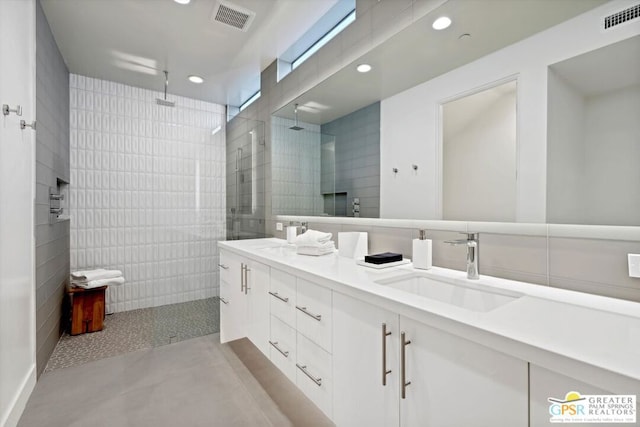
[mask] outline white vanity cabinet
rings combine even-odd
[[[563,399],[567,393],[640,395],[639,374],[635,364],[636,349],[630,343],[640,327],[640,322],[629,305],[606,301],[627,314],[597,309],[598,297],[589,297],[590,305],[572,305],[564,291],[534,287],[523,283],[486,280],[488,286],[500,288],[509,285],[522,290],[523,296],[509,305],[484,313],[452,307],[449,312],[437,301],[418,301],[410,294],[405,295],[380,286],[379,274],[366,271],[346,260],[329,256],[317,259],[298,256],[287,251],[262,251],[265,245],[274,242],[225,242],[220,244],[221,342],[247,337],[320,409],[340,427],[362,426],[373,427],[496,427],[537,427],[549,425],[549,397]],[[564,318],[581,319],[580,327],[586,330],[618,331],[602,341],[612,345],[602,350],[580,340],[565,343],[558,332],[547,333]],[[456,273],[433,267],[436,273],[449,280],[459,280]],[[573,359],[578,350],[585,354],[582,362]]]
[[[296,277],[287,273],[272,268],[269,295],[271,323],[270,328],[270,359],[294,384],[296,381],[296,345],[297,339],[296,322]]]
[[[331,290],[276,269],[271,269],[271,279],[269,295],[271,320],[270,345],[270,359],[309,399],[329,417],[332,418],[332,356],[330,352],[332,340],[332,320]]]
[[[220,251],[220,299],[221,303],[220,338],[222,343],[245,337],[249,338],[265,355],[269,356],[269,335],[270,331],[269,304],[268,294],[270,287],[270,270],[268,266],[236,255],[226,251]]]
[[[244,265],[245,270],[244,274],[246,303],[247,336],[257,348],[261,350],[268,358],[270,354],[270,347],[269,343],[270,333],[270,311],[269,307],[270,273],[270,268],[262,263],[247,260]]]
[[[332,341],[332,291],[329,289],[303,279],[297,278],[297,287],[295,307],[296,309],[296,327],[299,332],[326,351],[331,353]]]
[[[247,300],[244,294],[243,280],[242,275],[242,258],[232,253],[225,251],[220,251],[219,261],[220,283],[220,339],[222,343],[242,338],[246,336],[246,322]]]
[[[334,292],[334,420],[338,426],[363,425],[371,426],[438,427],[471,425],[488,427],[504,425],[512,427],[527,426],[528,400],[527,363],[437,329],[344,295]]]
[[[270,303],[270,311],[271,315],[277,317],[285,323],[295,329],[296,325],[296,277],[292,275],[276,269],[271,269],[271,278],[269,295]]]
[[[564,400],[568,392],[577,392],[581,395],[636,395],[636,403],[640,397],[640,386],[637,382],[623,381],[615,377],[609,372],[598,370],[587,377],[579,379],[535,365],[531,363],[529,380],[530,386],[530,427],[550,426],[550,407],[551,403],[548,399]],[[586,424],[602,427],[614,427],[628,424],[602,422]],[[640,421],[636,413],[636,421]],[[593,385],[594,381],[600,385]]]
[[[528,425],[528,366],[526,362],[405,317],[400,316],[400,380],[401,384],[400,423],[402,427],[425,426],[449,427],[464,426],[490,427],[497,426],[524,427]],[[406,386],[402,386],[403,378]]]
[[[333,296],[333,350],[334,398],[333,419],[337,426],[350,426],[387,427],[398,426],[399,418],[399,315],[334,291]]]

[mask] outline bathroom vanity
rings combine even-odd
[[[469,281],[464,272],[435,267],[427,271],[414,270],[410,265],[378,270],[356,265],[355,260],[333,255],[314,257],[299,255],[283,239],[265,239],[219,242],[220,258],[221,342],[247,337],[338,426],[540,426],[549,424],[549,398],[563,398],[570,390],[585,394],[640,394],[640,304],[619,300],[485,276]]]

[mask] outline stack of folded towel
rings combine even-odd
[[[329,254],[335,252],[335,243],[331,240],[332,234],[330,233],[325,233],[314,230],[307,230],[306,232],[296,237],[293,242],[296,246],[296,250],[297,254],[317,256]]]
[[[85,289],[90,289],[105,286],[115,286],[124,284],[125,280],[121,271],[117,270],[96,269],[92,270],[76,271],[71,273],[71,284],[73,287],[77,287]]]

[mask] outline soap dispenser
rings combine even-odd
[[[420,230],[419,239],[413,239],[413,258],[412,260],[414,268],[427,270],[432,267],[432,241],[426,238],[426,230]]]

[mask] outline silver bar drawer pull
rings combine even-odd
[[[228,300],[227,302],[223,297],[219,297],[220,301],[224,303],[224,304],[228,304]]]
[[[277,292],[273,292],[269,291],[268,293],[274,297],[286,303],[289,301],[289,298],[280,296]]]
[[[401,349],[400,347],[401,353],[401,398],[404,399],[406,398],[406,387],[412,383],[406,380],[406,346],[412,343],[410,340],[406,340],[406,336],[405,332],[401,332]]]
[[[278,342],[275,342],[269,341],[270,345],[272,346],[285,357],[287,357],[288,359],[289,351],[285,351],[280,348],[279,349]]]
[[[386,387],[387,381],[387,375],[393,371],[387,368],[387,337],[393,334],[389,331],[387,331],[387,327],[386,323],[382,323],[382,385]]]
[[[218,264],[218,266],[226,270],[230,268],[226,265],[222,264]]]
[[[321,386],[322,384],[322,380],[323,379],[314,377],[312,374],[307,371],[307,367],[306,365],[302,366],[302,365],[296,363],[296,366],[309,378],[317,384],[315,385]]]
[[[296,306],[297,309],[302,312],[318,321],[322,320],[321,319],[321,315],[318,314],[314,314],[308,311],[307,312],[307,307],[304,307]]]

